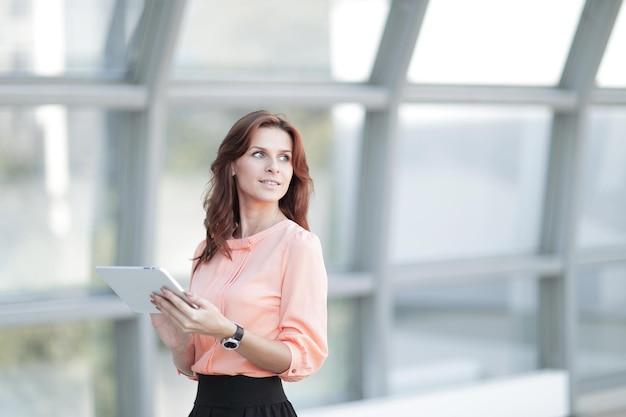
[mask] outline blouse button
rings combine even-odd
[[[290,372],[295,373],[297,372],[296,369],[291,369],[293,370]]]

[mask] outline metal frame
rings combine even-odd
[[[576,414],[575,397],[587,387],[603,385],[599,378],[578,385],[573,351],[576,341],[576,309],[573,286],[577,266],[626,261],[626,247],[613,247],[581,251],[575,247],[578,211],[580,162],[589,106],[596,105],[626,106],[626,89],[596,89],[593,82],[622,0],[587,0],[559,85],[554,87],[497,87],[406,84],[406,73],[428,4],[427,0],[393,0],[371,78],[368,83],[256,82],[169,82],[169,69],[186,1],[147,0],[139,34],[134,40],[138,52],[125,81],[92,81],[61,79],[4,78],[0,80],[0,105],[11,106],[51,104],[99,107],[126,112],[111,115],[110,128],[115,130],[121,157],[125,161],[124,182],[122,193],[143,193],[142,204],[124,202],[120,208],[120,262],[149,263],[153,258],[152,238],[154,232],[157,182],[161,171],[167,105],[240,105],[244,96],[247,104],[317,108],[342,103],[359,103],[367,110],[364,134],[355,243],[361,242],[353,256],[353,273],[330,274],[330,297],[353,297],[361,300],[361,342],[362,397],[380,396],[388,392],[389,351],[384,341],[391,327],[393,307],[390,293],[393,289],[495,279],[519,273],[540,277],[540,309],[539,354],[541,366],[562,368],[570,371],[570,408]],[[392,191],[398,108],[402,103],[446,103],[545,106],[555,110],[540,250],[537,254],[392,266],[387,253],[389,212],[386,202]],[[119,346],[120,415],[153,416],[152,370],[151,358],[154,353],[154,341],[147,318],[133,316],[117,299],[108,295],[68,295],[48,301],[34,300],[2,305],[0,312],[0,328],[16,326],[103,318],[116,320]],[[119,1],[106,47],[112,59],[116,59],[116,28],[124,21]]]
[[[567,369],[569,374],[570,409],[573,415],[577,415],[576,400],[578,393],[578,376],[575,357],[578,331],[576,298],[575,294],[577,229],[579,220],[580,180],[582,173],[582,159],[586,130],[589,96],[594,86],[595,78],[622,0],[608,1],[588,0],[585,4],[573,42],[559,84],[560,88],[575,91],[579,98],[577,107],[571,112],[555,111],[549,158],[547,185],[545,192],[540,244],[540,253],[559,256],[563,264],[563,270],[552,279],[540,281],[538,334],[540,366]]]
[[[406,75],[417,38],[426,10],[428,1],[399,0],[392,3],[370,79],[370,84],[383,87],[388,91],[389,101],[385,109],[380,110],[368,109],[365,119],[359,180],[358,210],[356,222],[356,251],[353,256],[355,269],[369,271],[374,277],[374,293],[363,301],[362,327],[362,390],[365,398],[388,394],[389,388],[390,355],[394,352],[387,346],[393,319],[392,283],[389,271],[390,264],[388,251],[389,241],[390,205],[386,202],[391,201],[393,189],[394,162],[397,149],[397,115],[406,81]]]
[[[124,150],[117,155],[122,162],[123,173],[118,177],[117,189],[121,190],[118,228],[117,263],[128,265],[154,265],[154,248],[153,244],[156,225],[156,210],[158,199],[158,190],[165,137],[167,110],[166,89],[169,78],[169,70],[185,6],[185,0],[148,2],[140,21],[141,34],[135,38],[138,53],[128,75],[129,82],[144,86],[148,94],[147,106],[140,111],[110,117],[120,119],[111,123],[113,129],[121,123],[127,127],[115,138],[120,142],[118,148]],[[155,380],[154,367],[156,347],[149,315],[138,315],[133,318],[115,323],[118,383],[117,387],[118,415],[151,416],[155,414],[153,381]]]

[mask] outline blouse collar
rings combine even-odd
[[[268,228],[261,231],[253,235],[247,237],[241,238],[235,238],[227,240],[227,242],[231,250],[238,250],[251,248],[258,242],[270,234],[275,230],[285,226],[292,221],[288,219],[284,219]]]

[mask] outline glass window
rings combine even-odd
[[[537,247],[551,120],[549,111],[545,108],[407,105],[401,108],[397,161],[395,169],[394,195],[392,200],[391,247],[392,260],[399,263],[454,258],[459,258],[533,252]]]
[[[113,341],[113,327],[111,322],[92,322],[90,323],[53,325],[0,330],[0,415],[16,417],[42,417],[57,416],[80,417],[112,417],[117,415],[115,364],[115,345]]]
[[[331,70],[333,79],[340,81],[365,82],[369,79],[386,21],[389,8],[389,1],[385,0],[330,0],[330,30]]]
[[[328,322],[329,348],[331,353],[319,372],[299,382],[283,384],[288,397],[296,410],[354,400],[358,398],[360,387],[358,365],[359,336],[357,331],[358,325],[358,300],[330,299],[328,308],[329,318]],[[197,387],[196,383],[177,373],[171,359],[171,353],[159,342],[158,362],[157,367],[158,379],[156,396],[157,400],[157,416],[164,417],[179,415],[187,415],[193,406]]]
[[[513,277],[503,281],[442,286],[437,288],[405,289],[395,292],[395,309],[393,334],[395,338],[390,384],[393,394],[412,393],[477,382],[486,378],[491,378],[526,372],[535,369],[537,361],[536,332],[536,300],[537,292],[536,281],[521,277]]]
[[[600,66],[598,72],[596,81],[599,87],[626,87],[626,54],[623,53],[626,49],[626,8],[623,4],[619,13],[608,44]]]
[[[113,259],[115,230],[110,206],[113,195],[106,185],[106,114],[98,110],[74,109],[58,106],[41,106],[30,108],[0,108],[0,182],[2,189],[2,203],[0,207],[0,276],[8,278],[0,280],[0,294],[12,291],[45,290],[54,288],[83,286],[88,284],[96,261],[109,262]]]
[[[296,383],[284,383],[286,393],[296,409],[301,409],[357,400],[361,398],[361,365],[359,361],[361,354],[359,323],[360,304],[358,299],[330,299],[328,305],[328,324],[329,356],[321,369],[316,374]]]
[[[581,377],[591,377],[622,372],[626,372],[626,334],[624,330],[624,318],[626,314],[626,264],[621,263],[607,266],[588,266],[581,268],[577,275],[577,296],[579,328],[578,332],[577,355],[577,366]]]
[[[157,237],[157,261],[183,280],[188,279],[191,267],[190,260],[198,243],[204,238],[205,230],[203,225],[204,213],[202,202],[203,193],[210,178],[210,164],[214,159],[219,145],[234,122],[242,116],[255,109],[236,109],[178,108],[171,110],[169,117],[164,170],[160,183]],[[347,265],[349,261],[349,239],[353,226],[351,220],[356,197],[356,175],[359,152],[359,140],[365,112],[361,106],[345,105],[329,109],[311,110],[283,109],[279,110],[301,131],[315,188],[309,211],[309,223],[312,231],[321,238],[328,269],[338,269]]]
[[[621,108],[607,107],[595,107],[590,113],[590,121],[588,125],[583,174],[581,184],[581,211],[578,244],[583,247],[604,246],[626,243],[626,220],[624,216],[626,212],[626,140],[626,110]]]
[[[112,0],[98,0],[85,2],[81,0],[26,0],[20,1],[0,1],[0,74],[9,75],[60,76],[66,75],[92,77],[123,77],[126,73],[129,42],[136,29],[143,6],[143,0],[128,0],[123,2]]]
[[[571,42],[582,10],[584,0],[529,0],[521,2],[505,2],[498,0],[465,1],[461,0],[435,0],[429,2],[422,29],[419,35],[408,73],[409,81],[417,83],[436,83],[502,85],[555,85],[559,82]]]
[[[235,2],[191,1],[187,8],[172,71],[175,78],[265,78],[364,81],[369,77],[388,10],[388,0],[338,0],[324,1],[308,0],[295,3],[272,0],[260,2]]]

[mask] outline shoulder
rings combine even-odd
[[[310,231],[305,229],[293,221],[289,220],[284,221],[286,224],[284,238],[291,244],[313,245],[317,246],[321,246],[320,241],[317,235]]]
[[[292,221],[288,220],[283,232],[283,236],[281,238],[285,253],[288,258],[295,256],[297,258],[301,256],[306,256],[308,257],[317,254],[322,258],[322,246],[319,237],[313,232],[309,231]]]
[[[198,263],[199,262],[199,258],[205,249],[206,247],[206,240],[202,240],[196,247],[192,260],[192,274],[193,276],[193,271],[195,271]]]
[[[320,240],[316,234],[307,230],[293,222],[289,226],[284,238],[284,249],[282,262],[282,266],[285,276],[290,278],[285,281],[293,283],[305,281],[312,283],[316,282],[321,284],[326,281],[326,274],[323,250]],[[307,288],[312,289],[308,285],[301,288]]]
[[[197,258],[203,252],[206,247],[206,239],[204,239],[197,245],[195,250],[194,253],[194,258]]]

